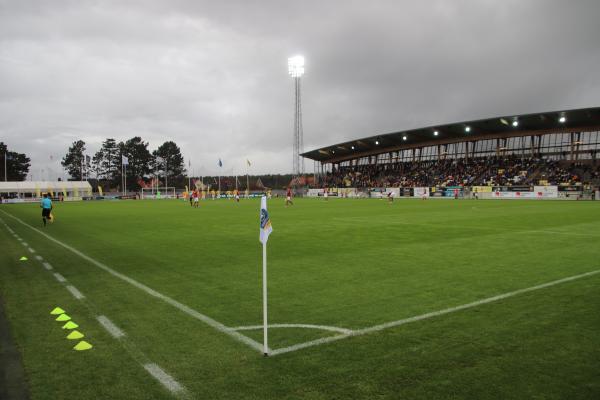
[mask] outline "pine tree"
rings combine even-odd
[[[0,141],[0,158],[1,162],[0,169],[0,179],[3,180],[5,179],[9,181],[22,181],[26,179],[30,166],[30,159],[24,154],[11,151],[8,151],[7,145]],[[4,169],[6,164],[6,170]]]

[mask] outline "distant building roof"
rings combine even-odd
[[[91,185],[86,181],[13,181],[5,182],[0,180],[0,192],[8,193],[13,192],[23,192],[27,193],[32,192],[36,192],[38,189],[43,192],[48,190],[57,191],[63,191],[61,190],[71,191],[72,189],[85,190],[91,189]]]
[[[320,148],[301,154],[306,158],[325,163],[333,163],[357,158],[369,155],[378,154],[405,149],[461,141],[469,141],[487,139],[504,135],[521,136],[559,132],[576,132],[580,130],[600,130],[600,107],[537,113],[533,114],[504,116],[478,120],[466,121],[401,131],[362,138]]]

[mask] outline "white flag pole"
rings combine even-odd
[[[268,335],[267,312],[267,249],[266,240],[263,244],[263,350],[264,356],[268,356]]]

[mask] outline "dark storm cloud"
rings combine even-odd
[[[49,161],[49,154],[59,159],[73,140],[84,139],[91,154],[107,136],[123,140],[139,134],[155,148],[169,138],[178,143],[198,174],[217,173],[216,159],[225,160],[224,172],[243,172],[246,157],[253,161],[254,172],[288,172],[291,168],[293,109],[293,82],[287,75],[287,57],[299,52],[307,56],[307,71],[302,82],[305,149],[380,133],[466,119],[599,105],[600,79],[596,72],[600,57],[598,48],[600,4],[594,1],[438,1],[297,1],[131,1],[127,2],[91,1],[0,1],[0,140],[7,142],[10,148],[32,155],[34,177],[39,177],[41,168],[58,173],[58,163]]]

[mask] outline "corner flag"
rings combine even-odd
[[[260,235],[259,239],[261,243],[266,244],[269,236],[273,229],[271,223],[267,209],[267,204],[266,199],[267,201],[266,195],[261,198],[260,221]]]
[[[269,353],[268,341],[267,304],[267,244],[268,238],[272,230],[271,224],[267,209],[267,200],[266,196],[261,197],[260,220],[260,232],[259,239],[262,244],[263,256],[263,311],[263,352],[266,357]]]

